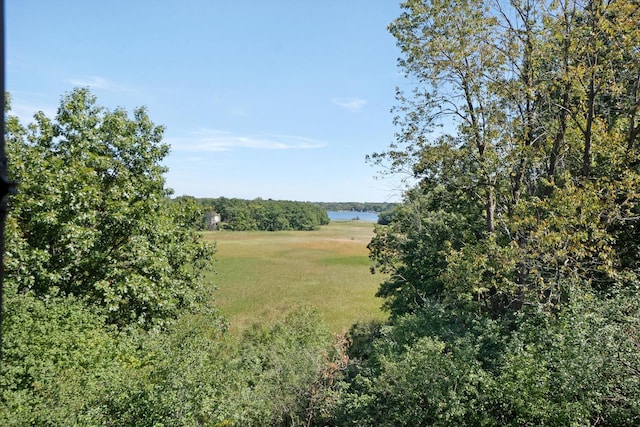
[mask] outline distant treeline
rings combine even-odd
[[[206,215],[214,212],[220,216],[220,222],[217,227],[221,229],[244,231],[253,230],[271,231],[286,230],[312,230],[329,223],[329,218],[325,209],[317,204],[306,202],[255,199],[249,200],[219,197],[221,198],[199,198],[194,200],[203,207],[204,213],[202,224],[203,229],[208,228]]]
[[[398,204],[394,203],[357,202],[318,202],[317,205],[329,211],[346,211],[369,212],[378,212],[378,213],[390,210]]]

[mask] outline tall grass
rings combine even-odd
[[[211,278],[218,288],[213,294],[216,304],[230,321],[232,330],[239,330],[253,323],[270,323],[295,307],[306,305],[318,309],[334,332],[342,332],[355,322],[381,319],[386,316],[379,308],[382,301],[374,296],[382,277],[371,274],[367,245],[373,235],[373,224],[346,221],[332,223],[315,231],[247,232],[218,231],[205,233],[205,239],[216,241],[218,249],[215,276]]]

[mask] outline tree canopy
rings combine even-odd
[[[370,247],[375,270],[386,273],[378,292],[392,316],[388,323],[356,325],[350,333],[349,366],[335,390],[333,420],[339,425],[385,426],[512,425],[591,425],[632,426],[640,423],[640,319],[638,230],[640,214],[640,6],[634,1],[517,0],[501,1],[406,0],[401,15],[389,27],[401,51],[400,66],[415,87],[409,91],[398,91],[397,140],[388,150],[368,157],[391,173],[408,173],[410,185],[386,226],[378,226]]]
[[[388,229],[381,229],[372,244],[372,253],[381,270],[392,274],[379,292],[397,312],[410,311],[427,298],[467,303],[492,313],[532,306],[552,310],[568,299],[567,287],[580,286],[605,292],[612,287],[637,284],[639,254],[637,250],[640,129],[640,30],[638,5],[630,1],[598,2],[515,0],[510,2],[430,1],[405,1],[403,14],[389,26],[403,55],[399,65],[417,86],[410,94],[398,92],[397,141],[389,151],[370,156],[371,161],[387,165],[392,172],[409,171],[418,184],[405,194],[405,203]]]
[[[162,142],[163,128],[152,123],[144,108],[136,109],[131,117],[124,109],[109,110],[97,105],[95,96],[85,89],[77,89],[63,97],[55,118],[49,118],[40,112],[29,125],[23,126],[14,115],[7,118],[7,151],[11,158],[10,175],[19,182],[20,191],[11,201],[6,237],[6,282],[21,292],[32,292],[37,295],[74,295],[103,310],[112,323],[121,325],[138,324],[147,327],[160,326],[182,311],[196,306],[203,300],[202,273],[212,262],[213,247],[197,239],[195,227],[201,213],[193,203],[169,203],[163,175],[166,168],[160,164],[170,149]]]

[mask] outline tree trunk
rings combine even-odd
[[[582,168],[582,174],[584,178],[588,179],[590,174],[591,160],[592,132],[592,128],[595,117],[595,81],[594,83],[595,76],[595,72],[592,70],[589,83],[587,102],[587,107],[586,124],[584,134],[584,144]]]

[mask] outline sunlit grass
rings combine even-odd
[[[217,241],[217,249],[214,281],[218,288],[214,293],[215,304],[230,321],[232,329],[238,330],[254,322],[269,323],[294,307],[304,305],[317,308],[334,332],[342,332],[355,322],[382,319],[386,316],[379,308],[382,301],[374,296],[383,276],[371,274],[367,246],[373,234],[373,223],[333,222],[316,231],[250,232],[238,232],[222,231],[205,233],[205,239]]]

